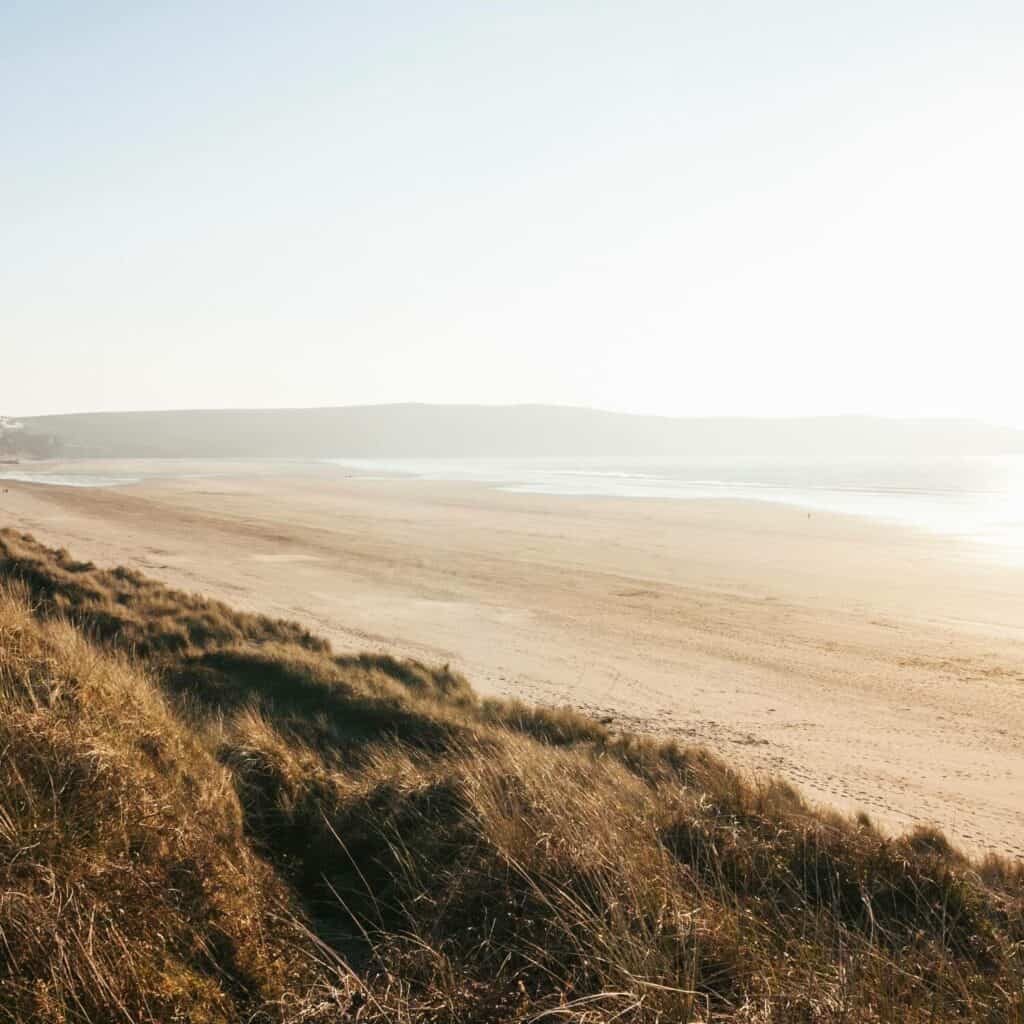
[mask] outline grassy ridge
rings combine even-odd
[[[0,1021],[568,1021],[1019,1021],[1024,1019],[1024,872],[1004,861],[968,862],[931,829],[888,839],[869,823],[811,811],[784,783],[745,780],[709,754],[620,734],[575,713],[479,699],[457,673],[381,656],[341,657],[299,625],[235,612],[223,604],[175,592],[128,570],[102,570],[7,530],[0,533]]]

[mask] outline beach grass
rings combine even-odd
[[[377,654],[339,655],[306,628],[175,591],[128,569],[101,569],[11,530],[0,533],[0,1022],[90,1022],[579,1022],[1008,1022],[1024,1020],[1024,869],[1007,859],[968,859],[931,827],[890,837],[869,821],[812,808],[782,780],[741,775],[710,752],[621,732],[573,711],[481,698],[451,669]]]

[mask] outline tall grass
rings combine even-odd
[[[710,754],[614,732],[570,711],[479,700],[464,679],[448,670],[379,656],[343,657],[296,625],[239,613],[121,570],[104,571],[5,530],[0,533],[0,1021],[91,1021],[702,1022],[1021,1021],[1024,1017],[1024,871],[1006,860],[967,860],[933,829],[888,838],[869,823],[813,810],[779,781],[745,779]]]

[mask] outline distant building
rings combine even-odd
[[[0,452],[6,456],[15,454],[24,447],[25,441],[31,437],[24,429],[24,425],[8,417],[0,416]]]

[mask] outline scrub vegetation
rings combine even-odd
[[[12,531],[0,531],[0,1022],[32,1022],[495,1022],[1003,1022],[1024,1020],[1024,871],[1006,859],[969,860],[931,828],[888,837],[863,816],[853,820],[812,808],[781,781],[743,777],[709,753],[626,734],[573,712],[478,698],[466,680],[448,669],[378,655],[342,656],[298,624],[233,611],[221,603],[174,591],[129,570],[97,568]]]

